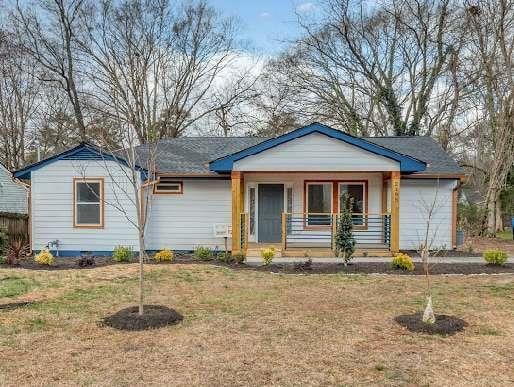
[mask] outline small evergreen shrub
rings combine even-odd
[[[227,263],[231,263],[232,261],[232,257],[230,253],[228,252],[221,252],[217,254],[217,259],[222,262]]]
[[[0,264],[5,264],[6,262],[6,257],[2,256],[0,256]]]
[[[263,259],[264,265],[270,265],[272,262],[275,255],[275,249],[274,247],[270,247],[268,248],[264,248],[260,250],[260,254]]]
[[[352,215],[353,201],[347,193],[343,193],[340,198],[341,207],[338,219],[335,240],[335,248],[337,256],[342,257],[345,265],[352,260],[355,250],[355,245],[356,243],[353,234],[353,222]]]
[[[155,252],[154,259],[157,262],[172,262],[174,258],[174,253],[169,249],[166,248],[162,250],[156,253]]]
[[[501,266],[505,265],[505,264],[507,260],[507,253],[501,250],[497,249],[492,249],[494,250],[488,250],[484,251],[483,256],[484,260],[490,265],[494,265]]]
[[[112,258],[117,262],[128,262],[133,255],[132,247],[118,246],[116,247],[115,247],[112,254]]]
[[[34,257],[35,262],[36,262],[41,265],[47,265],[49,266],[53,264],[55,260],[54,261],[54,257],[52,254],[49,250],[50,249],[44,249]]]
[[[201,246],[197,246],[194,251],[194,258],[205,261],[207,260],[211,260],[214,256],[212,250],[208,247]]]
[[[414,263],[412,259],[409,255],[401,253],[399,253],[394,256],[391,264],[392,268],[406,271],[413,271],[415,267]]]

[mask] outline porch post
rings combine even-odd
[[[241,243],[241,214],[243,211],[244,196],[243,176],[241,172],[237,171],[233,171],[231,174],[232,192],[232,254],[241,253],[242,248]]]
[[[390,249],[393,254],[399,252],[399,233],[400,229],[399,214],[399,206],[400,184],[400,171],[392,171],[391,174],[391,224]]]

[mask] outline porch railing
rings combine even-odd
[[[335,249],[335,238],[340,214],[336,213],[284,213],[282,216],[282,249],[286,249],[289,247],[318,247]],[[357,247],[368,248],[390,248],[391,225],[389,213],[378,214],[366,213],[352,213],[353,227],[353,235],[356,241]]]

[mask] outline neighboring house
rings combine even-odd
[[[27,198],[28,192],[27,188],[22,183],[15,181],[11,173],[0,163],[0,213],[17,214],[27,214],[28,210],[27,206],[28,202]]]
[[[214,232],[215,227],[232,226],[232,237],[229,242],[233,251],[256,253],[261,245],[275,244],[284,255],[325,254],[331,251],[341,191],[348,192],[354,200],[354,233],[358,248],[377,255],[418,247],[424,236],[428,205],[436,200],[436,210],[431,223],[431,240],[434,247],[455,247],[457,189],[464,172],[431,137],[401,137],[357,138],[321,124],[315,123],[275,138],[237,137],[186,137],[159,141],[156,170],[158,178],[151,195],[151,206],[147,214],[146,246],[151,251],[167,247],[176,250],[192,250],[199,245],[223,249],[224,239]],[[88,144],[81,145],[18,171],[14,176],[31,181],[32,249],[39,250],[50,241],[58,240],[62,255],[75,255],[85,252],[108,255],[116,245],[132,246],[137,250],[137,233],[120,211],[109,204],[114,198],[118,199],[128,216],[134,218],[136,209],[129,198],[119,193],[120,187],[128,187],[124,172],[125,166],[107,157],[97,148]],[[101,197],[86,194],[88,187]],[[145,146],[137,149],[144,156]]]

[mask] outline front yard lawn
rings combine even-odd
[[[98,324],[102,318],[134,303],[137,292],[137,264],[103,266],[88,270],[77,269],[54,271],[15,269],[0,269],[0,385],[52,384],[107,385],[159,384],[188,385],[343,385],[399,385],[506,385],[514,383],[514,275],[433,276],[434,306],[436,313],[454,315],[467,321],[468,325],[464,331],[448,337],[412,333],[394,322],[396,316],[423,310],[423,280],[422,276],[330,274],[326,275],[275,274],[253,270],[237,270],[205,264],[147,265],[146,304],[159,304],[173,308],[184,316],[184,321],[177,325],[151,331],[134,332],[118,331]]]

